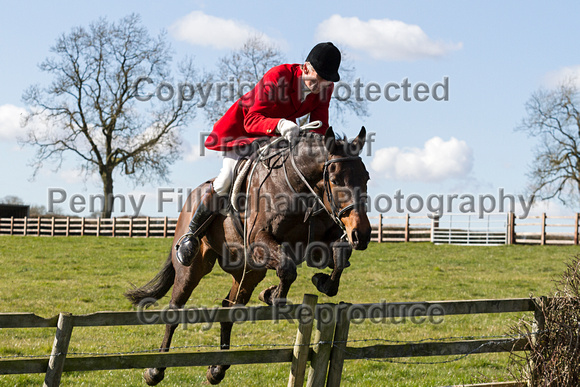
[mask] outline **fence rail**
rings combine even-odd
[[[569,216],[549,216],[545,213],[535,216],[529,216],[525,218],[518,218],[511,212],[506,214],[505,228],[493,227],[487,227],[485,231],[470,231],[466,228],[452,227],[442,230],[437,218],[419,215],[386,216],[382,215],[369,217],[370,221],[379,220],[372,226],[371,241],[380,243],[385,242],[422,242],[448,238],[450,243],[466,243],[470,238],[475,241],[479,240],[486,242],[481,244],[501,244],[578,245],[580,233],[580,213]],[[473,223],[477,223],[474,219]]]
[[[85,235],[119,237],[173,237],[178,218],[161,217],[117,218],[46,217],[13,218],[0,218],[0,235],[61,236],[81,236]],[[493,243],[516,244],[579,244],[579,235],[580,213],[569,216],[549,216],[544,213],[537,216],[530,216],[524,219],[517,218],[514,213],[507,213],[507,222],[505,230],[496,230],[492,233],[488,232],[487,238]],[[378,221],[372,225],[371,240],[375,242],[427,242],[446,237],[452,242],[467,240],[468,232],[459,228],[435,229],[439,224],[432,217],[406,214],[398,216],[386,216],[382,215],[368,217]],[[475,232],[470,232],[469,237],[483,239]]]
[[[25,359],[0,359],[0,374],[45,373],[45,386],[59,386],[62,372],[164,367],[205,366],[221,364],[291,363],[288,386],[302,386],[307,375],[307,386],[339,386],[345,360],[358,359],[389,359],[432,356],[467,355],[484,353],[518,351],[524,350],[527,338],[492,339],[397,343],[393,344],[365,346],[349,346],[348,336],[352,320],[404,318],[428,317],[435,307],[442,315],[454,315],[521,312],[534,312],[539,328],[543,329],[537,301],[529,298],[486,300],[426,302],[404,302],[384,304],[316,304],[317,296],[306,294],[302,304],[286,306],[282,314],[275,306],[217,308],[214,314],[203,313],[201,309],[184,309],[167,311],[101,312],[85,315],[72,315],[66,312],[47,319],[28,313],[0,313],[0,329],[57,327],[51,355],[46,357]],[[224,322],[253,321],[294,320],[299,322],[295,343],[281,349],[239,350],[169,353],[122,353],[81,356],[66,354],[74,326],[95,327],[123,325],[173,324],[177,322],[190,324]]]
[[[173,237],[177,219],[168,217],[154,218],[150,217],[128,218],[95,218],[73,217],[33,217],[31,218],[0,218],[0,234],[44,236],[82,236],[86,235],[120,237]]]

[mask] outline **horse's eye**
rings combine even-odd
[[[331,183],[334,185],[338,185],[338,184],[337,180],[333,179],[332,181],[331,179]]]

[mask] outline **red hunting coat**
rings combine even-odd
[[[279,121],[283,118],[295,122],[299,118],[310,113],[310,122],[318,120],[322,121],[322,126],[314,131],[321,134],[325,133],[328,127],[328,109],[334,86],[332,84],[326,89],[317,94],[310,93],[301,102],[302,86],[300,64],[285,64],[273,68],[267,72],[254,89],[247,93],[230,107],[223,117],[216,122],[211,133],[205,141],[206,149],[222,151],[230,150],[234,147],[247,145],[259,137],[276,135],[275,130]]]

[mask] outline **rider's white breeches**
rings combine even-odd
[[[220,196],[228,196],[230,188],[233,182],[234,169],[240,157],[235,151],[231,150],[225,152],[221,169],[213,184],[214,191]]]

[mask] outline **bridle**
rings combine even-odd
[[[323,175],[324,185],[325,192],[328,200],[331,206],[332,212],[336,218],[341,219],[343,215],[354,208],[357,204],[354,198],[350,204],[340,209],[336,202],[332,193],[332,188],[330,182],[330,176],[328,170],[328,166],[333,163],[361,160],[361,156],[348,156],[332,159],[327,159],[324,165]]]
[[[346,206],[342,208],[336,203],[332,190],[328,168],[333,163],[361,160],[361,156],[347,156],[338,158],[330,159],[328,153],[323,170],[323,182],[324,190],[323,197],[326,196],[330,206],[330,211],[325,205],[323,199],[317,194],[304,175],[297,166],[294,155],[294,151],[290,150],[290,156],[292,165],[296,173],[316,199],[320,205],[328,214],[331,218],[344,232],[341,239],[347,236],[346,232],[346,228],[341,218],[348,212],[354,208],[357,204],[354,198],[352,202]],[[296,192],[290,184],[288,178],[287,181],[293,191]]]

